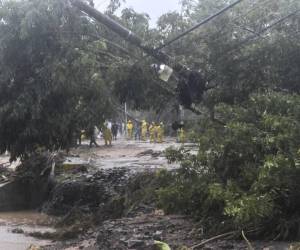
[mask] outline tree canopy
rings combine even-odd
[[[103,65],[109,64],[105,43],[97,40],[91,40],[85,34],[93,31],[94,27],[89,20],[63,1],[52,0],[46,1],[32,0],[34,1],[6,1],[0,5],[0,32],[1,36],[0,43],[0,62],[1,66],[0,79],[0,146],[1,152],[9,150],[13,159],[19,156],[24,156],[40,147],[52,150],[69,147],[73,134],[78,129],[83,129],[102,122],[111,113],[110,96],[105,91],[110,90],[105,80],[105,73],[102,69]]]

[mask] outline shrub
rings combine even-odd
[[[199,135],[199,146],[197,155],[191,154],[182,148],[178,150],[168,149],[166,155],[170,161],[177,161],[181,163],[181,168],[172,176],[174,180],[170,186],[160,189],[158,193],[160,204],[167,212],[182,212],[208,221],[212,218],[217,223],[229,222],[230,227],[237,229],[248,228],[260,228],[259,233],[278,239],[299,239],[300,233],[300,155],[299,151],[300,135],[300,98],[296,95],[281,94],[272,92],[253,94],[248,101],[238,106],[219,105],[216,109],[224,121],[225,126],[212,124],[208,119],[206,122],[205,131]]]

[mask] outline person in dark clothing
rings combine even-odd
[[[113,137],[113,140],[117,140],[117,136],[119,127],[117,123],[113,123],[113,124],[111,128],[112,133]]]
[[[134,132],[135,140],[141,140],[141,124],[138,122],[137,121],[134,127]]]
[[[89,130],[90,142],[90,147],[92,147],[93,143],[96,147],[100,147],[99,146],[96,141],[97,137],[99,133],[99,131],[97,127],[95,125],[93,128],[92,126]]]

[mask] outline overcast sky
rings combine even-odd
[[[127,7],[132,7],[135,11],[139,12],[148,13],[151,18],[151,26],[154,26],[158,18],[158,17],[167,12],[180,9],[179,8],[179,0],[126,0],[126,3],[122,5],[122,8]],[[94,0],[95,6],[97,8],[101,10],[105,9],[105,8],[109,2],[109,0]]]

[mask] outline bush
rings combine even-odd
[[[180,212],[191,215],[213,224],[227,225],[223,229],[230,227],[234,229],[251,228],[259,229],[260,235],[278,239],[300,239],[300,154],[299,150],[300,136],[300,98],[296,95],[281,94],[272,92],[253,94],[248,101],[238,106],[218,105],[217,111],[224,121],[225,126],[217,125],[207,120],[203,126],[207,129],[199,136],[199,150],[196,156],[181,148],[180,150],[168,149],[166,155],[170,161],[177,161],[181,162],[181,167],[172,177],[174,181],[170,186],[160,189],[158,193],[160,204],[167,212]],[[211,223],[212,218],[215,223]]]

